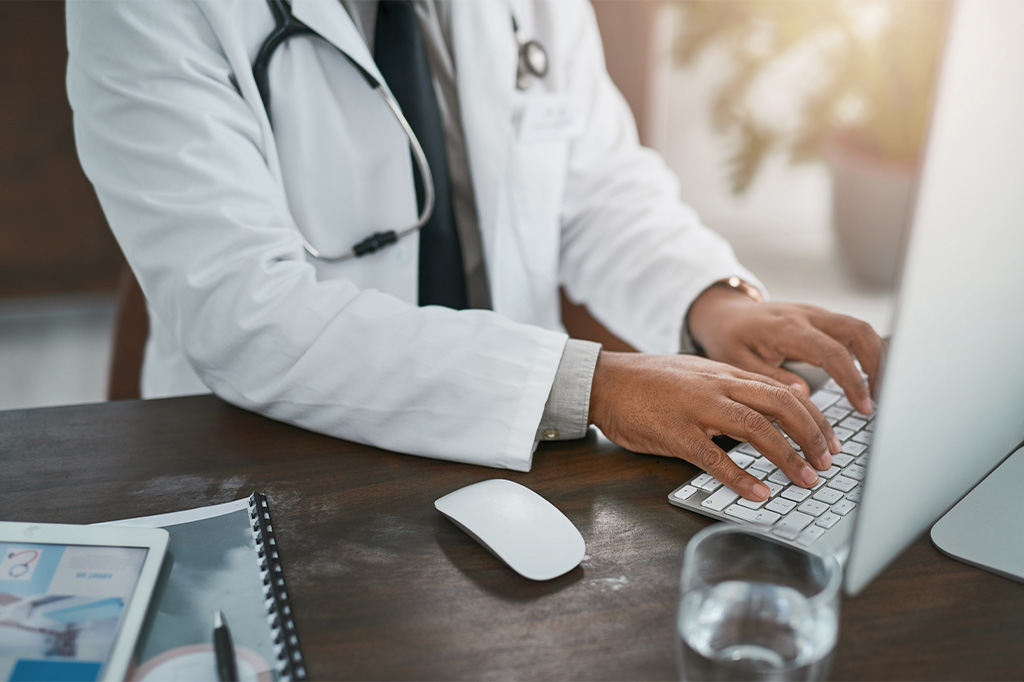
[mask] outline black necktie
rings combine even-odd
[[[433,86],[433,81],[415,10],[410,0],[380,0],[375,27],[375,61],[420,143],[427,158],[435,188],[435,204],[432,215],[420,232],[419,283],[419,305],[435,304],[460,309],[467,307],[466,287],[461,250],[455,224],[445,147],[444,129]],[[415,173],[415,183],[418,205],[423,206],[424,196],[421,178]]]

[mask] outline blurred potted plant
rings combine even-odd
[[[717,129],[733,136],[737,146],[730,161],[733,192],[742,193],[751,185],[767,154],[781,150],[794,164],[825,158],[833,177],[833,209],[838,241],[849,269],[862,282],[878,286],[891,286],[895,273],[901,229],[908,205],[914,171],[928,117],[937,63],[944,37],[949,4],[944,0],[690,0],[676,4],[683,16],[675,48],[676,62],[687,66],[713,45],[727,51],[734,69],[717,94],[712,115]],[[752,99],[764,79],[799,52],[810,70],[793,94],[799,98],[797,123],[788,127],[769,118]]]

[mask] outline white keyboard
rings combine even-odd
[[[697,475],[669,494],[669,503],[722,520],[760,525],[779,538],[801,545],[819,541],[831,547],[841,558],[845,557],[861,492],[860,486],[865,476],[874,424],[874,413],[866,417],[856,412],[834,380],[830,380],[811,396],[811,400],[829,421],[842,444],[842,453],[833,456],[833,465],[825,472],[818,471],[819,483],[811,490],[792,483],[786,475],[748,443],[741,443],[727,453],[737,465],[766,484],[772,493],[766,502],[754,502],[744,499],[706,473]],[[792,447],[801,453],[800,447],[787,437]]]

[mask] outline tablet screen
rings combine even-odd
[[[147,548],[0,542],[0,680],[96,680],[116,641],[126,607],[132,597],[148,552]]]

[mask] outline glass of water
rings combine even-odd
[[[677,621],[679,667],[681,680],[819,680],[824,679],[837,638],[841,569],[836,559],[824,549],[798,548],[784,543],[755,528],[719,523],[696,534],[686,547],[681,582],[682,591]]]

